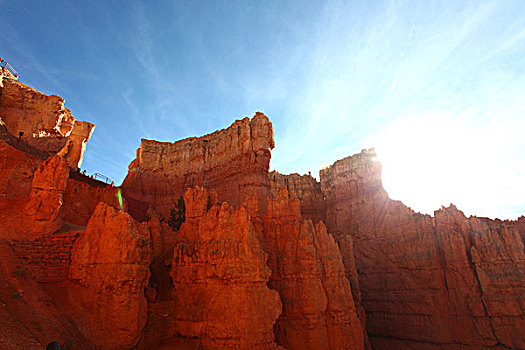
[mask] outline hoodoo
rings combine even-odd
[[[352,349],[525,349],[525,219],[505,221],[465,216],[454,206],[437,210],[433,216],[416,213],[402,203],[389,198],[381,183],[381,167],[372,148],[338,161],[320,172],[320,182],[308,175],[268,172],[274,141],[271,121],[262,113],[233,122],[229,127],[201,137],[193,137],[171,143],[143,139],[120,189],[77,173],[95,125],[75,119],[61,97],[45,95],[23,84],[3,68],[0,82],[0,349],[41,349],[55,340],[68,349]],[[182,226],[169,225],[174,205],[182,195],[185,205]],[[122,206],[116,192],[123,196]]]

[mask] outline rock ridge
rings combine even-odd
[[[174,143],[153,141],[143,139],[136,158],[129,166],[129,172],[122,185],[123,193],[129,204],[129,209],[133,216],[142,221],[152,218],[166,218],[175,198],[184,194],[185,189],[197,186],[202,186],[216,190],[220,200],[229,202],[235,206],[241,205],[247,194],[256,193],[261,198],[266,198],[268,194],[268,180],[267,175],[270,159],[270,152],[274,145],[272,125],[264,114],[258,112],[252,119],[246,118],[236,121],[228,128],[200,137],[194,137],[178,141]]]

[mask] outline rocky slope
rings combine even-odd
[[[70,110],[64,107],[64,99],[56,95],[48,96],[14,79],[5,68],[0,68],[2,72],[1,76],[0,111],[0,124],[4,125],[9,133],[16,136],[22,133],[20,140],[50,155],[61,151],[63,157],[71,168],[76,169],[81,165],[87,142],[90,138],[94,128],[93,124],[82,121],[76,121]]]
[[[272,272],[269,285],[280,293],[283,305],[283,312],[276,325],[275,332],[279,343],[289,349],[364,349],[365,335],[358,319],[349,281],[346,277],[342,259],[339,249],[332,235],[328,234],[322,221],[316,224],[302,217],[298,201],[290,200],[286,188],[277,192],[277,198],[268,202],[267,209],[259,222],[257,213],[251,214],[255,217],[254,222],[259,224],[259,238],[268,254],[268,265]]]
[[[229,127],[211,134],[170,143],[143,140],[121,189],[126,201],[122,210],[116,198],[116,189],[76,173],[94,125],[75,120],[60,97],[44,95],[1,72],[0,81],[0,264],[0,349],[40,349],[54,339],[71,349],[283,349],[525,349],[525,255],[525,220],[503,221],[465,216],[453,206],[436,211],[433,217],[416,213],[402,203],[389,199],[381,183],[381,167],[371,149],[341,160],[320,172],[320,183],[309,175],[268,173],[271,151],[274,146],[272,125],[263,113],[236,121]],[[168,213],[180,196],[184,195],[186,220],[177,233],[167,223]]]
[[[258,112],[253,119],[245,118],[237,121],[227,128],[199,138],[194,137],[171,143],[143,139],[136,158],[129,166],[129,172],[122,185],[123,193],[129,204],[129,211],[139,220],[146,220],[152,218],[166,218],[176,199],[183,195],[186,188],[201,186],[216,190],[221,201],[227,201],[236,206],[243,202],[248,193],[257,193],[263,205],[268,193],[268,173],[270,158],[270,152],[274,145],[272,126],[267,117]]]
[[[436,211],[434,217],[415,213],[400,202],[389,199],[381,184],[381,165],[375,161],[373,149],[339,161],[321,173],[321,186],[326,198],[326,225],[339,241],[349,236],[353,239],[354,252],[363,304],[366,310],[367,328],[374,349],[444,349],[525,348],[524,326],[525,262],[523,243],[523,217],[519,222],[492,220],[465,216],[453,206]]]
[[[90,219],[86,231],[74,244],[71,253],[71,262],[69,270],[70,287],[69,285],[70,298],[77,308],[75,315],[82,331],[101,349],[128,349],[136,346],[146,322],[147,312],[147,302],[145,296],[145,291],[150,275],[149,267],[152,257],[150,233],[147,224],[139,224],[128,215],[101,202]]]

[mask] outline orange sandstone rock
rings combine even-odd
[[[61,214],[63,201],[63,195],[69,174],[69,169],[65,160],[58,156],[53,156],[42,163],[42,164],[36,171],[33,179],[31,192],[28,201],[25,206],[25,219],[31,223],[29,230],[35,235],[41,235],[55,232],[63,225],[63,219]]]
[[[147,307],[144,291],[150,275],[149,266],[151,259],[151,241],[147,225],[138,223],[128,214],[104,204],[100,203],[89,222],[84,235],[75,242],[71,254],[71,266],[69,271],[71,283],[71,297],[83,312],[78,315],[81,330],[101,349],[129,349],[134,347],[138,341],[146,321]]]
[[[467,218],[454,207],[436,212],[434,217],[415,213],[400,202],[389,199],[381,184],[381,165],[372,160],[375,156],[373,149],[337,162],[331,167],[321,172],[321,186],[326,198],[327,227],[341,243],[349,235],[352,239],[363,304],[366,310],[367,328],[372,344],[376,349],[448,349],[523,348],[523,313],[522,298],[525,288],[523,244],[518,223],[494,221],[486,219]]]
[[[303,217],[311,219],[315,223],[321,221],[325,221],[325,205],[324,196],[321,190],[320,183],[315,180],[311,175],[302,175],[297,174],[283,175],[275,171],[269,172],[270,187],[273,197],[276,198],[278,193],[282,188],[286,188],[291,198],[299,201],[301,214]]]
[[[277,195],[277,199],[269,202],[259,230],[259,237],[268,256],[268,265],[272,271],[270,286],[278,291],[283,303],[283,312],[278,320],[275,328],[277,341],[287,349],[364,349],[364,334],[357,316],[351,293],[349,281],[345,277],[343,262],[337,246],[332,236],[328,234],[323,223],[319,223],[314,226],[312,221],[301,218],[298,201],[290,200],[286,189],[282,189]]]
[[[0,119],[7,129],[9,133],[18,137],[19,132],[23,132],[21,140],[41,150],[51,154],[55,154],[62,150],[62,155],[67,161],[70,167],[75,169],[81,164],[86,144],[90,137],[94,127],[92,123],[75,121],[70,110],[64,107],[64,99],[55,95],[46,95],[16,80],[3,76],[0,94]]]
[[[33,178],[33,174],[41,163],[43,161],[37,157],[31,155],[20,151],[6,142],[0,140],[0,198],[10,199],[28,197],[31,190],[31,185]]]
[[[81,166],[87,143],[91,137],[95,127],[95,125],[84,121],[76,121],[73,128],[64,147],[62,147],[58,153],[60,156],[66,160],[70,167],[74,170],[78,169]]]
[[[66,222],[78,225],[86,226],[97,205],[101,202],[103,202],[114,208],[118,209],[119,205],[117,195],[117,188],[110,186],[102,186],[96,187],[84,182],[76,180],[70,178],[67,183],[64,193],[63,218]]]
[[[236,121],[228,128],[198,138],[194,137],[172,143],[147,140],[143,139],[136,158],[129,166],[129,172],[122,185],[124,198],[128,201],[130,213],[139,220],[144,221],[152,217],[167,218],[175,200],[189,187],[202,186],[216,190],[220,201],[226,201],[235,206],[242,204],[248,194],[256,193],[263,206],[269,193],[269,187],[267,174],[270,160],[270,152],[274,145],[272,125],[264,114],[257,113],[252,119],[246,118]]]
[[[69,173],[69,168],[64,160],[58,156],[53,156],[44,161],[37,169],[34,174],[29,197],[17,199],[4,199],[0,200],[0,237],[6,238],[23,237],[34,237],[43,236],[57,231],[63,224],[62,214],[63,194],[67,181]]]
[[[92,343],[80,333],[77,327],[51,297],[44,292],[44,288],[31,275],[29,266],[25,264],[27,259],[18,259],[13,250],[4,241],[0,241],[0,349],[13,350],[20,349],[43,350],[50,341],[59,340],[63,346],[67,344],[72,348],[94,348]],[[35,255],[33,259],[37,260]]]
[[[277,349],[274,341],[273,326],[281,311],[281,305],[278,293],[269,289],[266,284],[271,274],[265,263],[266,256],[257,238],[246,209],[242,206],[236,210],[226,203],[208,206],[208,195],[205,189],[198,187],[187,191],[184,197],[188,214],[187,219],[178,233],[180,241],[175,247],[170,272],[173,282],[173,304],[171,310],[173,321],[172,331],[186,337],[200,338],[204,349]]]

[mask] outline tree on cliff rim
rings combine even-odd
[[[182,196],[180,196],[178,200],[175,204],[174,207],[170,209],[170,215],[168,219],[168,225],[174,229],[176,231],[178,231],[185,220],[185,204],[184,200]]]

